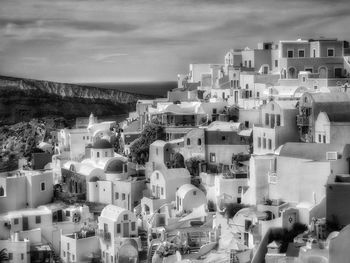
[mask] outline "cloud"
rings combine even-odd
[[[65,81],[83,80],[84,78],[109,79],[131,78],[150,79],[176,79],[177,73],[187,72],[188,63],[197,62],[222,62],[222,56],[228,49],[248,46],[255,47],[257,41],[317,37],[321,35],[342,38],[347,37],[350,7],[347,0],[330,1],[326,0],[199,0],[136,0],[132,1],[116,0],[58,0],[54,1],[40,0],[1,0],[0,19],[0,44],[1,56],[0,73],[13,72],[31,77]],[[32,67],[22,67],[23,63]]]

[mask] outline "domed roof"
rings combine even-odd
[[[114,159],[110,161],[105,168],[105,173],[122,173],[123,171],[123,166],[125,162],[126,161],[124,161],[120,159]]]
[[[104,139],[100,139],[95,142],[94,143],[92,147],[94,149],[109,149],[113,148],[113,147],[110,142]]]

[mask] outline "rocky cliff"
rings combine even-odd
[[[125,114],[135,109],[136,100],[151,98],[144,95],[133,94],[112,89],[106,89],[70,84],[28,79],[6,77],[0,76],[0,124],[9,124],[41,117],[54,116],[61,116],[67,118],[73,118],[81,116],[88,116],[92,111],[98,116],[104,116]]]

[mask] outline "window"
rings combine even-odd
[[[293,58],[294,56],[294,51],[292,50],[288,50],[287,55],[288,58]]]
[[[280,114],[277,114],[276,117],[276,126],[280,126],[281,124],[281,119]]]
[[[216,158],[215,153],[210,153],[210,162],[216,162]]]
[[[278,60],[275,60],[275,67],[278,67]]]
[[[327,136],[323,135],[323,143],[326,143],[326,137]]]
[[[24,253],[21,253],[21,260],[24,260]]]
[[[85,136],[83,136],[83,140],[85,140]]]
[[[241,194],[243,189],[242,186],[239,186],[238,189],[238,194]]]
[[[125,200],[125,193],[123,193],[122,196],[122,200]]]
[[[152,192],[155,193],[155,187],[156,186],[152,185]]]
[[[117,233],[120,233],[121,232],[121,228],[120,224],[117,224]]]
[[[190,145],[190,140],[191,139],[187,138],[187,145]]]
[[[261,137],[258,137],[258,148],[261,148]]]
[[[193,191],[193,195],[195,196],[196,195],[196,191]]]
[[[303,57],[301,58],[305,57],[305,50],[298,50],[298,57]]]
[[[269,114],[267,113],[265,113],[265,125],[269,125]]]
[[[68,209],[65,213],[67,217],[70,217],[70,211]]]
[[[87,140],[89,140],[89,136],[87,136]]]
[[[0,196],[4,196],[5,194],[4,193],[4,189],[1,185],[0,188]]]
[[[249,68],[253,67],[252,66],[252,63],[250,59],[249,61]]]
[[[128,220],[128,215],[127,214],[123,216],[123,220]]]
[[[102,256],[105,257],[105,251],[103,251]]]
[[[36,216],[35,218],[36,224],[40,224],[41,222],[41,216]]]
[[[263,148],[266,149],[266,138],[263,138]]]
[[[245,121],[245,128],[249,128],[249,121]]]
[[[8,258],[9,260],[13,260],[13,253],[8,253]]]
[[[270,139],[268,139],[268,149],[271,150],[272,148],[272,140]]]
[[[134,222],[132,222],[131,225],[131,230],[134,231],[135,231],[136,227],[136,223]]]
[[[222,136],[222,141],[225,141],[226,139],[226,137],[224,136]]]
[[[250,90],[249,93],[249,97],[252,97],[252,90]]]
[[[159,180],[159,174],[160,173],[156,172],[156,179]]]
[[[318,140],[321,144],[322,140],[322,137],[320,133],[318,136]]]
[[[217,113],[217,109],[215,108],[214,107],[212,111],[214,115],[215,114]]]
[[[74,262],[75,258],[75,255],[73,253],[72,255],[72,259]]]
[[[20,219],[16,218],[14,220],[14,225],[15,225],[19,224],[19,220]]]
[[[115,199],[119,199],[119,193],[117,192],[115,192]]]
[[[313,68],[305,68],[305,71],[312,73],[313,72]]]
[[[67,243],[67,251],[71,250],[70,249],[70,245],[71,244]]]
[[[201,145],[201,141],[200,137],[197,141],[197,144],[200,145]]]
[[[244,61],[244,66],[247,67],[247,61]]]
[[[105,157],[109,156],[108,155],[108,152],[105,152]]]
[[[164,189],[165,188],[161,187],[161,195],[165,194],[164,193]]]
[[[260,97],[260,93],[258,91],[256,94],[257,99],[258,98]]]
[[[98,151],[97,153],[97,158],[101,157],[100,156],[100,153]]]
[[[305,82],[306,80],[305,76],[304,78],[303,76],[302,81]]]
[[[334,48],[328,48],[327,51],[327,56],[330,57],[334,57]]]
[[[45,182],[41,182],[41,191],[45,191]]]
[[[313,57],[316,57],[316,51],[317,50],[313,49]]]

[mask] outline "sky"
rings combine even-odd
[[[63,82],[114,82],[137,81],[175,81],[178,73],[188,73],[189,63],[223,63],[224,54],[232,48],[256,47],[257,42],[273,40],[307,38],[323,36],[350,40],[350,0],[132,0],[0,0],[0,74],[4,75],[49,80]]]

